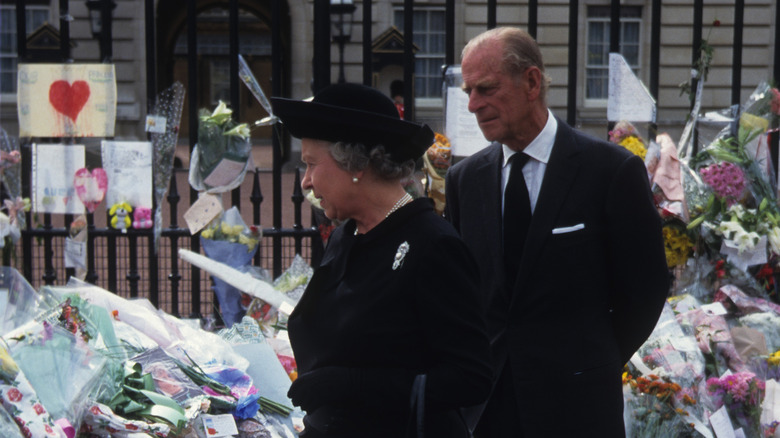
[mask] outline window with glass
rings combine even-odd
[[[441,8],[431,8],[415,7],[413,14],[413,22],[414,42],[420,49],[415,56],[415,97],[422,98],[441,98],[442,88],[442,66],[445,61],[445,10]],[[403,9],[395,9],[394,14],[394,25],[403,32],[404,26],[404,14]]]
[[[17,88],[17,40],[16,9],[14,5],[0,5],[0,92],[5,93],[15,93]],[[26,16],[26,28],[28,35],[46,22],[50,21],[49,12],[49,7],[45,5],[29,5],[25,8]]]
[[[608,98],[609,61],[610,37],[610,6],[589,6],[587,10],[587,40],[586,63],[586,99],[593,100],[604,100]],[[627,6],[621,6],[619,50],[636,75],[639,71],[640,47],[641,7]]]

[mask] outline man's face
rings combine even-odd
[[[463,58],[461,66],[463,81],[463,89],[469,97],[468,110],[475,114],[480,128],[487,140],[503,143],[512,148],[527,144],[524,133],[524,127],[531,112],[527,92],[526,79],[517,80],[501,70],[502,47],[498,44],[487,44],[472,51]]]

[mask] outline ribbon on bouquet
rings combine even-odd
[[[142,374],[142,368],[139,363],[128,361],[124,366],[122,390],[113,397],[108,405],[116,413],[128,416],[133,416],[157,422],[161,420],[180,430],[187,422],[184,410],[171,398],[156,392],[153,377],[150,373]]]

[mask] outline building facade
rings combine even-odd
[[[606,137],[606,107],[610,14],[610,0],[583,0],[578,2],[576,74],[570,74],[570,1],[543,0],[538,2],[538,38],[552,82],[548,101],[552,110],[564,119],[570,104],[570,87],[575,87],[576,126]],[[145,18],[143,3],[136,0],[114,0],[112,35],[112,61],[116,67],[118,90],[116,140],[145,139],[144,122],[147,109],[147,29],[154,29],[156,41],[154,59],[157,88],[161,90],[177,80],[186,84],[188,78],[186,25],[187,1],[155,0],[155,23],[150,27]],[[773,82],[777,5],[771,0],[746,0],[740,11],[733,0],[708,0],[703,8],[702,38],[712,49],[711,67],[703,89],[702,111],[716,110],[732,106],[734,22],[742,15],[743,24],[739,95],[740,102],[747,98],[760,81]],[[660,70],[657,100],[657,129],[678,138],[691,107],[688,95],[681,93],[680,84],[691,81],[694,33],[694,8],[688,0],[665,0],[660,2]],[[447,3],[443,0],[414,2],[415,81],[415,119],[431,124],[436,130],[443,130],[442,68],[446,51],[445,25]],[[198,0],[197,107],[213,107],[219,99],[226,100],[229,80],[227,1]],[[283,15],[281,25],[284,93],[295,99],[312,95],[312,61],[315,56],[314,0],[281,0]],[[89,10],[85,1],[69,1],[66,15],[61,14],[60,2],[49,0],[26,0],[25,5],[28,36],[47,23],[57,31],[68,22],[72,63],[100,62],[100,45],[90,29]],[[403,78],[403,65],[387,51],[403,42],[404,1],[373,0],[371,6],[372,67],[372,85],[389,95],[391,82]],[[272,0],[239,0],[239,52],[246,58],[267,95],[271,95],[271,58]],[[654,1],[645,0],[621,0],[620,45],[624,56],[643,83],[650,82],[651,23]],[[16,133],[16,1],[3,0],[0,6],[2,12],[0,74],[0,124],[10,135]],[[488,6],[484,1],[469,0],[452,2],[455,16],[454,37],[455,64],[459,62],[460,50],[469,38],[487,28]],[[356,0],[350,40],[343,47],[344,76],[348,82],[363,82],[363,1]],[[499,1],[496,10],[496,25],[527,27],[530,19],[527,1]],[[240,114],[243,121],[254,121],[267,115],[243,85],[240,91]],[[340,54],[338,43],[330,44],[331,78],[338,78]],[[261,128],[252,132],[258,144],[269,140],[272,128]],[[182,119],[181,140],[186,144],[188,129],[186,109]]]

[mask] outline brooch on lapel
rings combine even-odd
[[[405,256],[408,252],[410,247],[407,241],[400,244],[395,255],[392,267],[393,271],[394,270],[398,269],[403,263]]]

